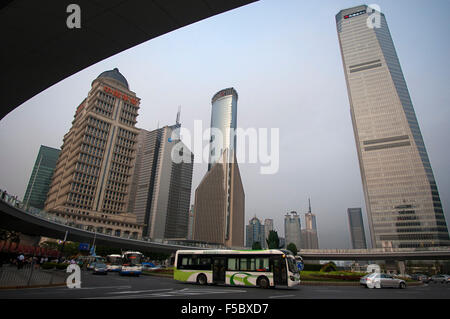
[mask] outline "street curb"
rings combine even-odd
[[[313,281],[301,281],[300,286],[302,285],[309,286],[360,286],[360,282],[341,282]],[[407,283],[407,287],[417,286],[421,286],[424,284],[419,282],[420,283]]]
[[[66,283],[59,283],[59,284],[41,285],[22,286],[16,286],[0,287],[0,290],[6,290],[19,289],[36,288],[44,288],[51,287],[66,286]]]

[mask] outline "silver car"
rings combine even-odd
[[[450,282],[450,276],[446,275],[435,275],[431,277],[431,281],[433,282],[448,283]]]
[[[379,273],[372,273],[365,276],[360,279],[360,284],[368,288],[388,288],[386,287],[395,288],[402,288],[402,289],[406,288],[406,282],[402,279],[393,276],[389,274]]]

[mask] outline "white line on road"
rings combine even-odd
[[[295,297],[295,295],[274,295],[276,296],[272,296],[268,297],[269,299],[278,298],[284,298],[291,297]]]
[[[146,292],[153,292],[173,290],[174,289],[156,289],[154,290],[148,290],[132,291],[133,290],[129,291],[112,292],[106,293],[109,294],[138,294]]]

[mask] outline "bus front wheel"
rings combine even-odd
[[[201,285],[206,285],[207,283],[207,279],[205,275],[203,274],[199,274],[201,275],[198,275],[197,279],[197,283]]]
[[[268,288],[270,284],[268,279],[265,277],[260,277],[258,280],[258,285],[259,287],[264,289]]]

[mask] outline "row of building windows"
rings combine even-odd
[[[108,135],[108,131],[106,130],[99,129],[92,126],[88,125],[85,130],[85,134],[92,135],[90,136],[98,137],[103,139],[107,139]]]
[[[90,135],[84,135],[83,142],[87,143],[95,147],[105,148],[106,142],[104,139],[97,138]]]
[[[75,172],[73,177],[74,181],[91,185],[94,185],[97,181],[97,177],[92,175],[87,174],[82,172]]]
[[[87,124],[91,125],[97,128],[101,129],[105,131],[109,131],[111,125],[108,123],[104,121],[100,120],[95,117],[91,116],[90,115],[87,121]]]
[[[56,213],[56,216],[62,216],[60,217],[70,218],[74,220],[78,220],[82,221],[93,222],[101,224],[111,225],[113,226],[124,227],[132,229],[138,229],[140,228],[136,225],[125,223],[114,221],[110,221],[110,220],[91,217],[80,216],[64,214],[65,213]],[[95,226],[89,225],[93,228]],[[74,212],[73,209],[72,212]]]
[[[82,143],[80,151],[85,152],[91,155],[97,156],[101,158],[103,156],[104,150],[101,148],[95,147],[88,144]]]
[[[133,154],[134,150],[126,147],[121,146],[116,144],[114,147],[114,152],[117,153],[128,156],[132,157],[130,156]]]
[[[126,193],[128,185],[124,183],[120,183],[115,181],[109,180],[108,179],[107,185],[107,189],[118,192]]]
[[[114,103],[115,101],[115,97],[112,96],[112,95],[104,93],[103,91],[98,91],[99,95],[98,96],[107,102]]]
[[[73,182],[71,185],[70,190],[80,193],[88,195],[94,195],[94,193],[95,187],[80,183]]]

